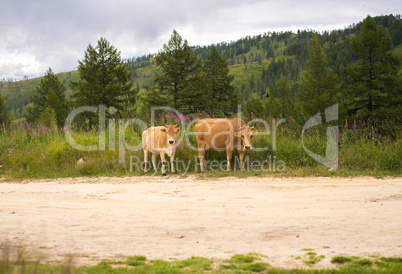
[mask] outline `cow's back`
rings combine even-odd
[[[155,127],[151,126],[146,130],[142,133],[142,140],[144,150],[145,148],[149,151],[151,151],[156,148],[162,148],[164,144],[166,144],[167,143],[166,138],[166,134],[165,134],[160,130],[164,128],[163,126],[159,126]]]
[[[223,118],[219,118],[211,119],[209,118],[201,120],[195,125],[194,130],[196,133],[196,137],[198,142],[203,142],[210,147],[219,148],[224,148],[229,142],[233,142],[234,138],[234,133],[239,129],[237,128],[245,126],[245,122],[243,120],[235,118],[231,119]]]
[[[239,127],[243,127],[246,125],[244,121],[240,119],[234,118],[229,119],[227,118],[207,118],[202,120],[201,120],[195,125],[194,130],[196,132],[202,132],[206,133],[209,132],[208,127],[210,127],[212,136],[213,135],[223,131],[230,131],[233,133],[238,130]]]

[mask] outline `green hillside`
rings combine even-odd
[[[43,77],[40,77],[27,80],[14,82],[8,82],[0,81],[0,91],[1,95],[5,97],[6,101],[7,109],[10,113],[14,119],[22,118],[27,105],[29,105],[30,101],[30,97],[35,91],[35,87],[39,86],[40,82]],[[70,80],[76,81],[79,80],[79,75],[78,71],[73,71],[69,72],[58,73],[57,76],[67,87],[67,93],[70,94],[71,92],[68,88],[68,84]]]
[[[277,97],[276,84],[281,74],[285,75],[291,85],[291,96],[293,97],[302,71],[306,68],[310,41],[313,32],[304,30],[296,33],[288,32],[271,32],[251,37],[247,36],[236,41],[228,43],[224,42],[214,45],[227,60],[230,68],[230,73],[234,75],[233,83],[242,102],[253,96],[263,99],[268,96]],[[343,29],[328,31],[318,34],[319,41],[328,59],[328,64],[338,76],[338,81],[342,80],[343,75],[341,67],[357,60],[349,46],[350,37],[359,33],[362,22]],[[29,96],[34,93],[42,77],[16,82],[0,82],[0,93],[5,97],[7,108],[13,119],[23,118],[26,107],[30,102]],[[143,88],[152,83],[153,76],[157,70],[152,55],[124,60],[132,74],[135,84],[141,88],[140,95],[144,94]],[[388,29],[391,35],[396,52],[402,55],[402,21],[399,15],[388,15],[374,18],[378,24]],[[73,71],[56,74],[66,87],[68,96],[72,92],[68,86],[70,80],[76,81],[80,79],[78,71]],[[192,48],[197,53],[204,59],[211,46],[196,46]],[[137,105],[142,103],[138,101]]]

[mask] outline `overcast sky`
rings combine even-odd
[[[138,0],[62,0],[6,0],[1,2],[0,37],[0,80],[4,78],[22,79],[25,74],[30,77],[43,75],[50,66],[55,73],[77,69],[78,61],[83,59],[88,44],[96,45],[100,37],[104,37],[121,52],[122,58],[129,58],[157,52],[169,39],[174,28],[191,45],[207,45],[223,41],[230,42],[248,35],[255,35],[270,31],[309,29],[321,31],[341,28],[363,20],[368,15],[374,16],[402,13],[402,6],[400,0],[377,1],[361,0],[314,1],[288,0],[267,1],[259,0],[242,1],[238,0],[172,0],[168,1]]]

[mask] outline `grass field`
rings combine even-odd
[[[309,156],[306,149],[317,155],[326,156],[326,127],[306,131],[302,142],[302,127],[295,124],[282,124],[274,131],[272,119],[266,119],[268,128],[259,126],[259,134],[253,138],[253,147],[261,149],[246,152],[246,171],[240,171],[238,155],[235,151],[232,166],[238,167],[230,172],[225,171],[226,152],[210,152],[207,158],[209,165],[205,176],[266,176],[354,176],[359,175],[380,176],[400,176],[402,172],[401,132],[396,126],[392,137],[384,137],[376,133],[373,127],[352,124],[339,126],[338,141],[338,169],[330,170]],[[76,176],[119,176],[144,175],[143,170],[133,167],[133,160],[142,161],[141,136],[143,129],[136,125],[131,125],[124,129],[107,127],[105,136],[101,138],[105,145],[104,149],[99,149],[100,136],[96,129],[77,127],[69,131],[74,141],[82,146],[96,146],[92,151],[82,151],[73,147],[66,138],[66,128],[50,128],[40,125],[30,125],[27,121],[14,124],[10,129],[0,128],[0,174],[10,178],[20,179],[27,178],[50,178]],[[192,133],[196,119],[188,117],[187,126],[181,129],[182,144],[177,150],[176,155],[178,174],[198,173],[198,152],[191,148],[197,147],[195,137]],[[169,121],[176,122],[177,118],[169,117]],[[83,163],[77,166],[77,162],[83,158]],[[125,132],[124,138],[118,134]],[[151,174],[160,174],[160,170]]]

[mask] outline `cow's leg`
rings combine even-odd
[[[227,170],[230,171],[231,169],[231,165],[232,153],[232,149],[230,148],[228,148],[226,149],[227,153]]]
[[[204,170],[205,154],[206,154],[205,151],[205,144],[200,142],[198,148],[199,152],[199,156],[200,170],[202,173]]]
[[[166,176],[165,165],[166,163],[165,154],[162,150],[160,153],[160,154],[162,165],[162,171],[161,176]]]
[[[205,166],[204,168],[205,160],[205,152],[200,152],[199,155],[200,171],[203,172],[205,171]]]
[[[174,151],[170,157],[170,161],[171,165],[172,174],[176,174],[174,163],[175,152],[174,154]]]
[[[144,153],[144,162],[145,166],[144,171],[146,174],[148,171],[147,164],[148,166],[148,152],[145,148],[143,151]]]
[[[239,152],[239,156],[241,165],[241,170],[244,170],[244,150],[240,150]]]
[[[158,154],[154,153],[152,155],[152,162],[155,173],[157,171],[156,160],[157,155]]]

